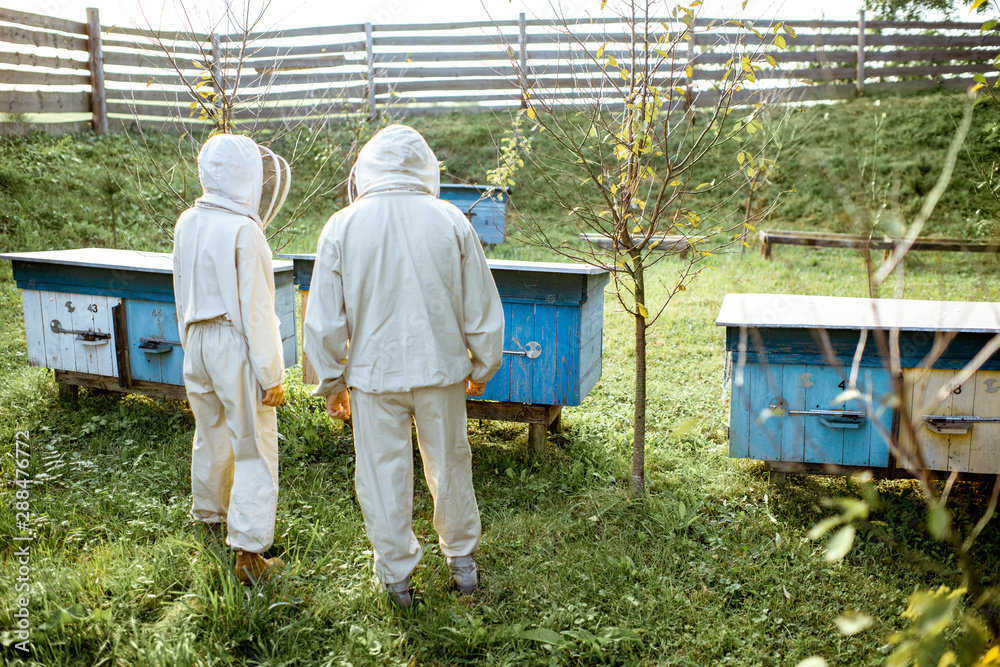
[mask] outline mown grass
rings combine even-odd
[[[350,430],[329,421],[292,368],[288,374],[286,403],[279,411],[282,468],[275,553],[288,564],[279,579],[249,590],[235,584],[229,552],[189,520],[189,450],[194,421],[183,402],[84,391],[76,405],[60,402],[49,371],[26,366],[19,294],[6,263],[0,265],[0,438],[6,455],[0,465],[5,507],[15,503],[13,448],[17,430],[29,433],[32,525],[30,601],[33,665],[536,665],[601,664],[681,665],[789,665],[817,653],[833,664],[879,664],[888,633],[901,627],[905,599],[916,586],[958,585],[960,577],[947,550],[928,536],[920,493],[908,482],[880,482],[881,502],[860,529],[855,547],[843,562],[826,564],[822,544],[807,538],[809,528],[831,512],[824,498],[859,495],[857,485],[838,477],[796,477],[785,487],[770,487],[760,463],[728,459],[723,334],[713,323],[724,293],[741,291],[864,296],[867,289],[860,257],[850,252],[779,248],[769,263],[751,253],[718,257],[689,290],[681,294],[650,333],[648,497],[637,502],[628,493],[632,375],[631,324],[612,294],[606,294],[603,377],[581,406],[565,410],[565,431],[551,437],[545,457],[532,456],[523,425],[470,421],[475,481],[484,523],[481,589],[469,599],[456,596],[434,538],[429,494],[418,473],[414,527],[426,550],[414,577],[419,605],[408,612],[393,608],[371,576],[371,557],[353,490],[353,454]],[[90,169],[81,152],[112,150],[116,138],[34,139],[2,145],[0,177],[8,164],[34,164],[51,179],[0,185],[4,225],[0,246],[4,251],[108,243],[100,206],[89,195]],[[998,268],[992,257],[926,253],[907,260],[906,297],[997,301]],[[455,177],[475,181],[494,158],[484,145],[495,128],[487,119],[413,118]],[[14,648],[17,528],[12,509],[1,523],[0,650],[9,663],[22,657]],[[967,525],[983,503],[979,486],[961,483],[953,502],[958,525]],[[977,558],[990,583],[996,583],[998,530],[994,520],[980,538]],[[847,638],[838,633],[832,619],[848,610],[866,611],[877,620],[872,629]],[[170,245],[138,215],[131,224],[136,247],[165,250]],[[296,249],[308,250],[326,211],[302,223]],[[540,251],[511,244],[493,249],[496,256],[545,257]],[[670,259],[657,266],[653,283],[668,282],[678,265]],[[864,102],[806,113],[868,113]],[[815,209],[837,211],[838,204],[822,197],[815,185]],[[7,207],[12,187],[22,207]]]

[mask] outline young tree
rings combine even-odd
[[[132,154],[149,155],[168,149],[175,158],[175,167],[164,172],[156,167],[161,161],[121,159],[140,193],[132,198],[169,237],[178,214],[192,204],[198,181],[196,158],[204,138],[213,133],[244,133],[279,152],[288,161],[294,173],[295,196],[290,197],[283,224],[268,229],[269,239],[277,249],[288,243],[286,233],[318,203],[342,192],[347,170],[363,143],[393,119],[389,109],[375,116],[363,105],[357,108],[349,105],[343,92],[335,99],[324,98],[298,107],[278,106],[270,98],[280,92],[280,79],[285,73],[280,48],[276,57],[262,57],[266,42],[274,43],[267,34],[265,18],[272,6],[272,0],[226,0],[213,15],[198,14],[194,5],[183,0],[173,0],[172,12],[184,23],[182,29],[168,34],[153,26],[154,18],[140,5],[144,25],[137,25],[140,36],[149,42],[149,55],[166,61],[170,66],[160,74],[171,83],[180,83],[182,95],[189,99],[189,114],[173,116],[166,124],[175,131],[168,136],[149,129],[154,124],[134,113],[135,132],[125,133]],[[177,41],[198,51],[194,55],[176,48]],[[148,86],[158,82],[150,78]]]
[[[739,247],[743,230],[764,217],[772,207],[745,205],[759,182],[759,173],[774,166],[764,161],[767,144],[763,121],[771,102],[764,93],[753,97],[748,90],[764,66],[775,61],[765,51],[783,48],[791,29],[778,23],[761,30],[748,22],[696,22],[697,1],[674,7],[663,17],[664,3],[648,0],[600,2],[610,16],[583,25],[561,18],[553,23],[570,58],[555,71],[572,73],[574,90],[565,91],[565,79],[550,79],[515,62],[524,102],[523,113],[552,148],[524,153],[534,169],[517,171],[520,188],[530,190],[568,213],[582,237],[582,246],[570,247],[556,242],[542,217],[527,212],[516,231],[528,243],[544,246],[571,259],[610,269],[616,296],[634,322],[635,380],[632,453],[632,492],[640,497],[645,491],[647,335],[674,296],[687,288],[713,254]],[[666,294],[655,303],[647,280],[649,269],[667,257],[682,256]],[[704,182],[698,176],[708,159],[731,165],[725,178]],[[538,183],[526,180],[529,170]],[[589,32],[602,25],[603,33]]]

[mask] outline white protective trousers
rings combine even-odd
[[[469,555],[478,548],[481,537],[481,523],[472,480],[471,451],[467,436],[464,382],[452,386],[419,388],[407,392],[374,394],[351,388],[351,401],[356,457],[355,484],[368,535],[373,547],[375,574],[386,584],[403,582],[418,564],[423,551],[412,529],[413,485],[413,458],[411,434],[411,418],[416,424],[418,445],[423,464],[425,479],[433,499],[434,511],[433,521],[442,553],[448,557]]]
[[[196,421],[191,468],[193,504],[192,517],[210,524],[226,519],[228,527],[227,543],[233,548],[258,553],[267,550],[273,543],[278,486],[277,420],[275,408],[263,405],[260,386],[251,366],[247,341],[228,321],[221,317],[214,320],[190,323],[184,353],[184,375],[188,398]]]

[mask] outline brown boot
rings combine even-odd
[[[236,561],[235,570],[237,578],[245,585],[249,586],[264,578],[269,577],[274,567],[284,565],[280,558],[265,559],[258,553],[236,550]]]

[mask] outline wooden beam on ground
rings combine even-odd
[[[124,393],[136,393],[156,397],[187,401],[186,387],[155,382],[136,380],[131,380],[131,385],[128,389],[124,389],[120,386],[118,376],[104,376],[70,371],[54,370],[56,383],[70,387],[82,387]]]
[[[845,248],[856,249],[866,247],[876,250],[890,251],[896,246],[897,240],[885,238],[871,238],[863,235],[823,232],[765,230],[759,230],[757,235],[761,245],[761,251],[764,258],[770,258],[773,245],[780,244],[814,247]],[[911,246],[912,250],[950,251],[963,252],[997,252],[1000,246],[995,243],[949,238],[917,238]]]
[[[705,236],[661,235],[651,237],[649,244],[640,248],[660,251],[669,254],[679,254],[682,258],[686,257],[687,253],[694,248],[694,244],[705,240]],[[614,245],[612,240],[608,235],[595,233],[581,233],[579,237],[581,241],[607,249],[611,249]],[[632,235],[632,243],[639,247],[644,241],[644,235]]]

